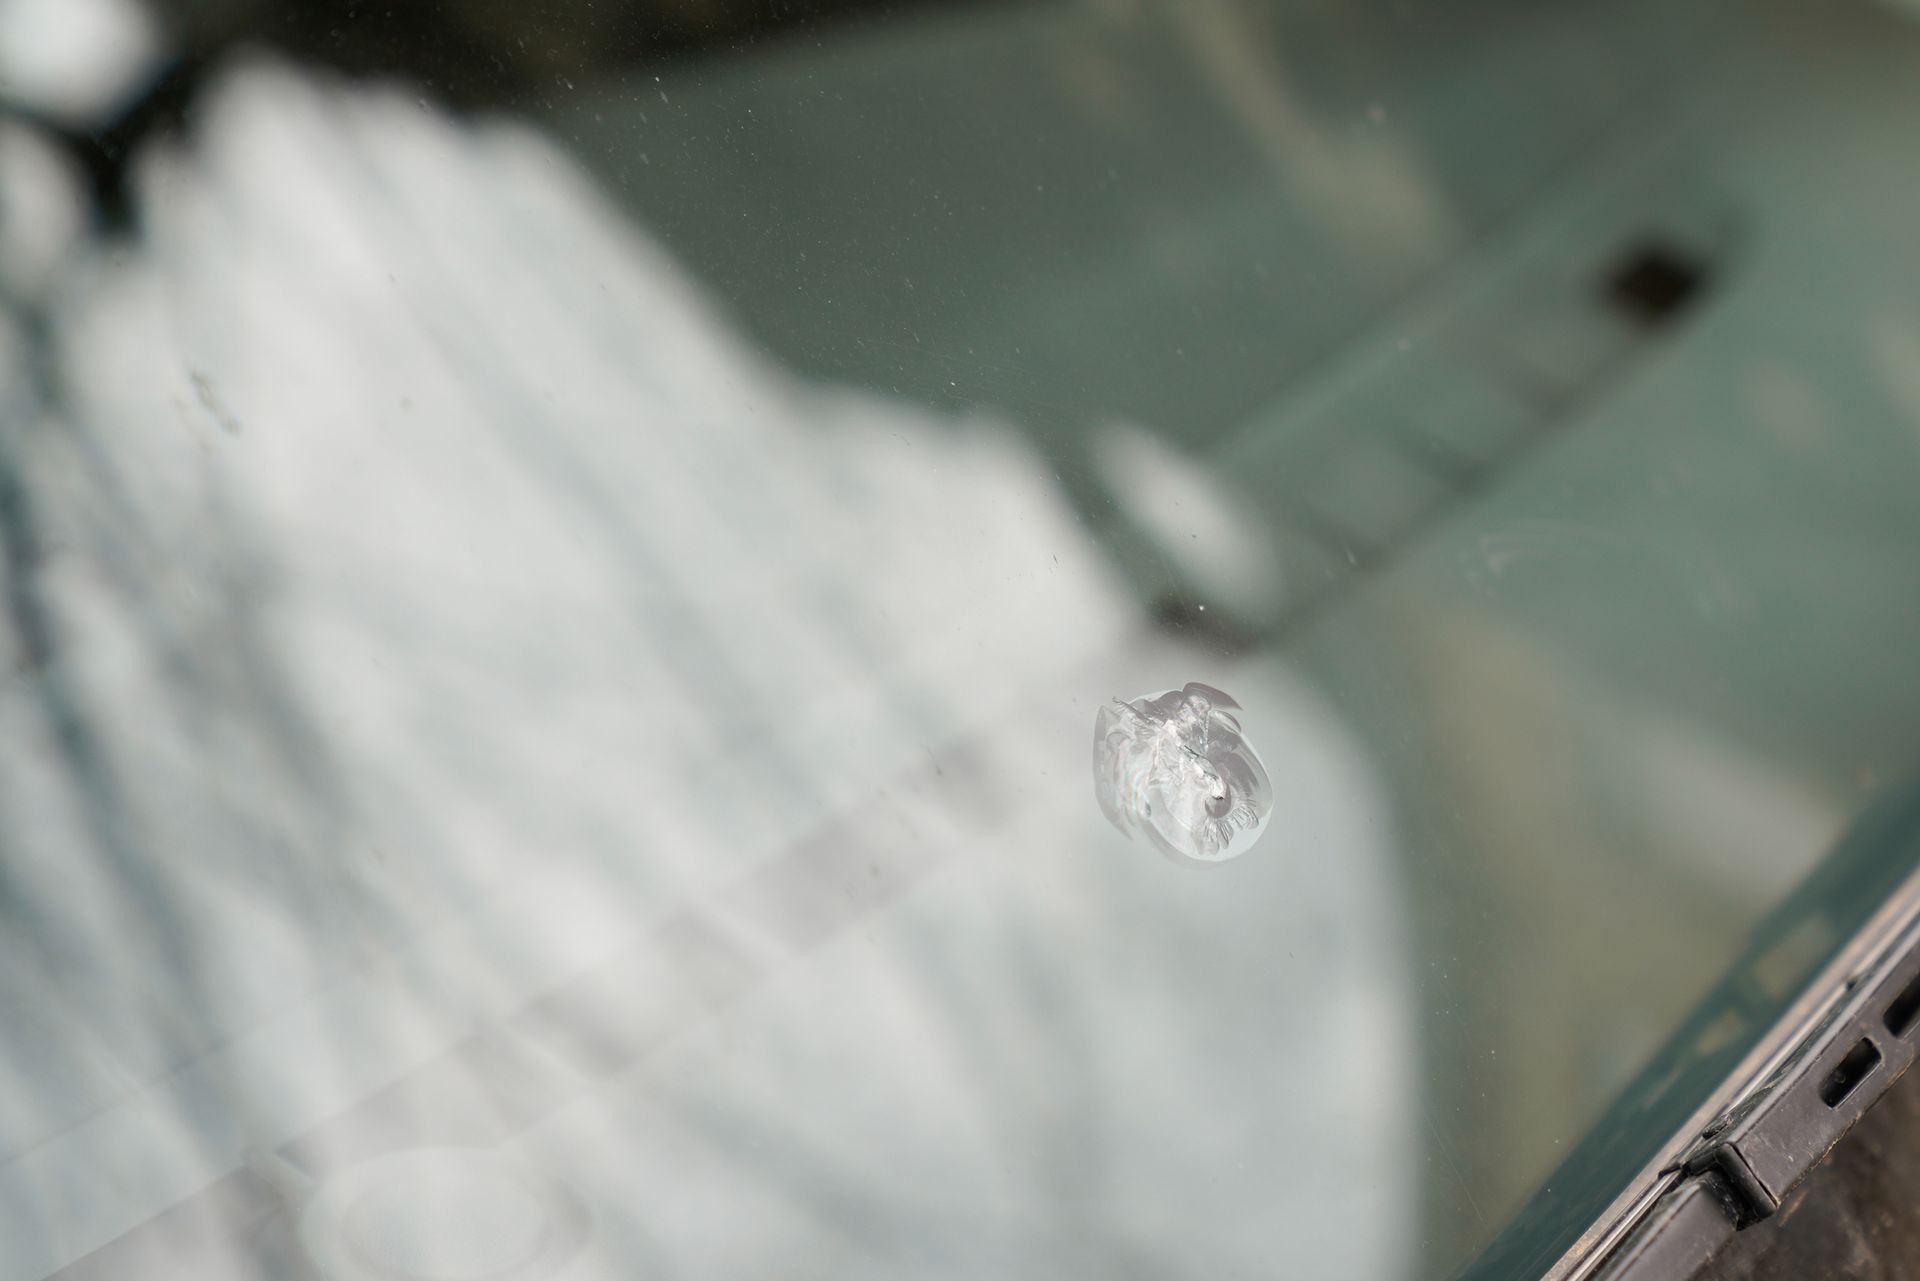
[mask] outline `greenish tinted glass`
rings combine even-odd
[[[1920,587],[1920,179],[1905,162],[1920,32],[1894,5],[1809,15],[1788,4],[1297,4],[1186,0],[878,6],[574,5],[315,18],[265,1],[155,10],[169,125],[65,123],[28,103],[0,131],[0,186],[37,193],[0,240],[5,386],[0,529],[13,681],[0,708],[0,1009],[22,1033],[0,1050],[0,1240],[26,1242],[0,1277],[127,1275],[184,1257],[201,1273],[384,1267],[554,1275],[1529,1276],[1548,1268],[1652,1159],[1915,863]],[[1259,841],[1181,858],[1162,789],[1127,787],[1173,690],[1219,695],[1265,771]],[[1152,766],[1229,788],[1167,736]],[[130,1171],[110,1194],[79,1194],[107,1159]]]

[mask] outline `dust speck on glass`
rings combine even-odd
[[[1248,853],[1263,832],[1272,809],[1272,788],[1266,770],[1229,709],[1240,706],[1224,692],[1196,682],[1179,689],[1127,701],[1115,698],[1097,712],[1094,731],[1093,768],[1096,797],[1110,822],[1129,837],[1139,833],[1156,849],[1177,861],[1205,865],[1222,863]]]

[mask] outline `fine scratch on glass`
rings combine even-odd
[[[1114,698],[1096,716],[1093,763],[1096,797],[1109,820],[1128,837],[1141,832],[1157,850],[1181,863],[1217,864],[1244,855],[1257,841],[1272,811],[1272,788],[1266,771],[1229,710],[1240,705],[1221,691],[1195,682],[1181,689],[1126,701]]]

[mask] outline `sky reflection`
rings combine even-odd
[[[1288,1255],[1318,1277],[1391,1275],[1405,1267],[1412,1213],[1411,1016],[1375,784],[1335,722],[1286,674],[1159,638],[1030,443],[989,413],[937,413],[804,382],[773,364],[553,147],[518,126],[459,127],[405,93],[338,90],[263,63],[221,84],[191,145],[154,150],[139,169],[142,241],[77,265],[50,303],[51,403],[15,437],[8,571],[18,630],[58,644],[14,655],[22,680],[0,710],[9,841],[4,1004],[27,1037],[4,1060],[0,1217],[8,1277],[166,1266],[246,1276],[307,1252],[323,1190],[392,1148],[505,1145],[591,1206],[592,1239],[563,1275],[734,1275],[796,1261],[807,1274],[977,1275],[987,1268],[1206,1276]],[[1230,684],[1249,708],[1279,795],[1265,870],[1209,892],[1108,829],[1086,792],[1084,735],[1100,700],[1169,670]]]

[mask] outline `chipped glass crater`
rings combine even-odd
[[[1272,788],[1266,771],[1230,710],[1240,706],[1222,691],[1193,682],[1180,689],[1126,701],[1114,698],[1096,716],[1093,758],[1096,797],[1109,820],[1125,835],[1141,834],[1164,855],[1184,863],[1218,864],[1243,855],[1258,841],[1272,810]]]

